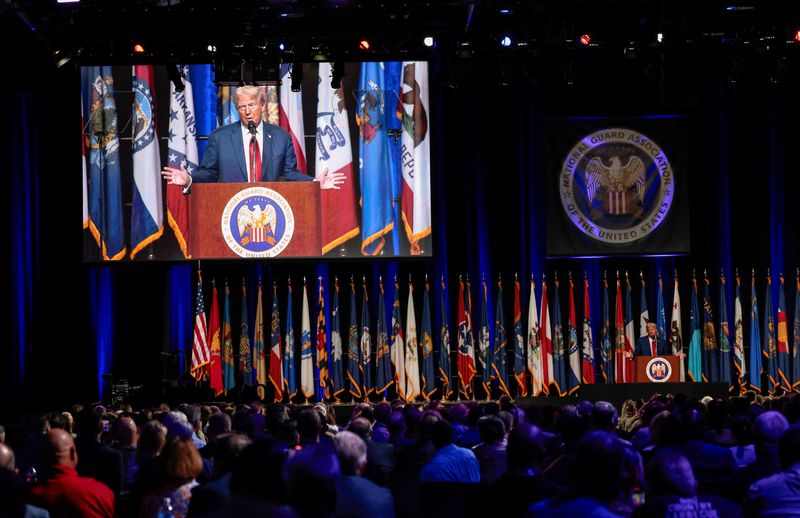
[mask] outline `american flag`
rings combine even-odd
[[[205,372],[204,367],[210,363],[210,352],[206,330],[206,321],[203,296],[202,291],[202,284],[200,275],[198,273],[197,294],[195,312],[196,315],[194,328],[192,354],[191,367],[190,371],[195,378],[199,381],[203,376]]]

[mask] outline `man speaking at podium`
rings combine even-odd
[[[657,328],[656,324],[651,322],[646,324],[647,335],[639,338],[636,341],[634,355],[637,356],[664,356],[670,354],[666,340],[657,337]]]
[[[222,182],[320,181],[320,189],[339,189],[346,176],[341,173],[329,173],[325,168],[316,179],[297,171],[297,162],[291,137],[286,131],[261,119],[267,102],[260,89],[255,86],[241,86],[235,91],[234,102],[240,118],[237,122],[220,127],[212,132],[200,166],[194,171],[188,171],[183,165],[179,168],[165,166],[161,174],[168,184],[182,186],[187,194],[192,183]]]

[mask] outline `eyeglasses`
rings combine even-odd
[[[241,112],[247,110],[245,109],[254,110],[258,105],[258,104],[254,102],[252,102],[248,104],[237,105],[237,110]]]

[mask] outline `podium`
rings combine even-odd
[[[655,383],[680,382],[680,362],[681,360],[679,356],[638,356],[634,358],[635,366],[635,383]]]
[[[290,208],[293,228],[291,238],[274,257],[318,257],[322,255],[321,240],[320,191],[318,182],[262,182],[258,183],[201,183],[193,184],[189,198],[190,234],[188,241],[189,249],[192,259],[243,258],[259,256],[244,255],[235,252],[226,240],[223,230],[223,216],[230,201],[239,195],[242,191],[256,187],[269,189],[279,194]],[[237,214],[233,214],[234,222]]]

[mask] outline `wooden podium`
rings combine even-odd
[[[635,383],[653,383],[676,382],[680,382],[680,357],[676,356],[638,356],[634,358],[635,366]],[[662,360],[668,364],[670,368],[668,377],[663,375],[668,369],[663,369],[664,365],[662,362],[651,362],[655,359]],[[648,376],[648,368],[650,371],[650,376]]]
[[[279,193],[288,203],[294,216],[294,230],[290,243],[276,256],[281,257],[318,257],[322,255],[321,242],[320,190],[318,182],[264,182],[260,183],[198,183],[192,185],[189,197],[190,226],[189,249],[192,259],[241,258],[227,244],[223,235],[221,222],[224,209],[231,198],[244,189],[255,187],[266,187]]]

